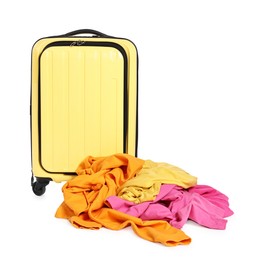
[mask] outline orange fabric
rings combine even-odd
[[[114,230],[118,230],[130,225],[136,234],[143,238],[153,242],[159,242],[167,246],[175,246],[181,244],[188,244],[192,241],[184,232],[173,227],[165,221],[143,221],[139,218],[134,217],[110,208],[105,204],[106,198],[116,194],[116,190],[125,182],[134,176],[143,167],[144,160],[125,154],[115,154],[115,155],[104,157],[95,157],[89,156],[80,164],[76,171],[78,175],[73,179],[67,182],[62,188],[64,197],[64,201],[57,210],[55,217],[68,219],[75,227],[82,228],[97,229],[104,227]]]

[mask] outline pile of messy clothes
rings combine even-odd
[[[188,219],[206,227],[216,229],[225,229],[227,221],[225,218],[231,216],[234,212],[229,208],[228,197],[210,186],[197,184],[197,178],[177,167],[166,163],[157,163],[150,160],[144,160],[125,154],[116,154],[108,157],[95,157],[89,156],[82,161],[76,170],[77,176],[65,184],[62,189],[65,201],[57,208],[56,217],[68,219],[74,226],[80,228],[97,229],[104,227],[114,230],[118,230],[130,225],[137,235],[149,241],[162,243],[167,246],[174,246],[182,244],[189,244],[192,240],[181,229]]]

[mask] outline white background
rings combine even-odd
[[[88,259],[141,259],[141,254],[150,259],[237,259],[235,257],[259,259],[259,212],[260,98],[260,1],[221,0],[215,1],[177,1],[163,0],[159,1],[73,0],[17,1],[0,1],[0,112],[1,117],[0,138],[1,161],[0,202],[0,221],[1,255],[6,259]],[[80,230],[71,226],[68,221],[54,218],[54,214],[63,199],[61,191],[62,184],[51,183],[43,197],[34,196],[30,186],[30,130],[29,121],[31,48],[34,42],[42,37],[61,34],[80,28],[91,28],[115,36],[128,38],[136,44],[139,54],[139,158],[163,161],[179,166],[198,178],[198,183],[210,185],[224,193],[230,198],[230,206],[235,214],[228,219],[227,229],[223,231],[207,229],[190,222],[185,225],[183,229],[192,239],[192,243],[187,246],[167,247],[144,240],[135,235],[130,227],[122,231],[100,230]]]

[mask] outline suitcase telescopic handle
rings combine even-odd
[[[78,30],[72,31],[65,34],[63,35],[68,37],[70,36],[74,36],[80,34],[89,34],[96,35],[98,37],[112,37],[101,32],[91,29],[80,29]]]

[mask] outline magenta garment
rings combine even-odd
[[[173,226],[181,229],[188,219],[192,220],[201,225],[209,228],[218,229],[225,229],[227,221],[225,218],[231,216],[234,212],[229,208],[228,197],[212,187],[205,185],[197,185],[191,188],[187,189],[171,184],[165,184],[161,186],[160,192],[154,201],[149,201],[136,204],[116,196],[111,196],[107,198],[108,205],[112,208],[130,215],[141,218],[143,220],[166,220]]]

